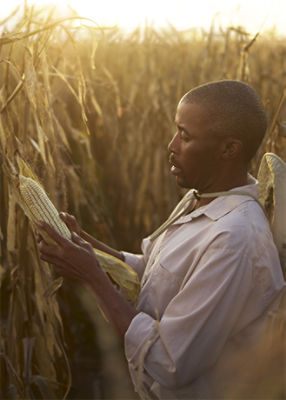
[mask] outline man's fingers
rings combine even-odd
[[[72,232],[71,235],[73,242],[74,242],[80,245],[81,244],[85,243],[85,242],[81,237],[76,234],[76,232]]]
[[[58,265],[58,264],[60,261],[53,255],[52,255],[45,253],[40,253],[40,259],[51,264]]]
[[[64,212],[60,212],[59,215],[62,220],[66,223],[69,221],[69,214]]]
[[[58,275],[60,275],[66,278],[78,281],[84,282],[87,280],[86,279],[82,272],[73,267],[73,265],[64,260],[58,259],[57,257],[47,254],[41,254],[40,259],[50,264],[52,264]]]
[[[54,256],[47,254],[43,254],[43,252],[40,256],[40,258],[41,260],[53,265],[53,266],[60,275],[64,276],[68,275],[65,272],[67,269],[66,265],[68,264],[64,261],[59,259]]]
[[[44,241],[41,241],[39,245],[38,245],[40,253],[40,259],[41,259],[52,264],[59,266],[61,266],[69,264],[67,260],[68,257],[64,253],[62,248],[56,245],[52,245],[48,244]]]
[[[55,229],[45,222],[43,221],[41,221],[37,224],[39,228],[45,231],[56,243],[63,246],[69,243],[68,239],[65,238],[58,233]]]
[[[84,249],[93,253],[94,253],[93,248],[93,247],[90,243],[86,241],[77,234],[78,233],[72,232],[72,241],[79,246]]]
[[[86,241],[79,236],[76,232],[73,232],[71,233],[72,241],[81,246],[87,243]]]
[[[36,242],[39,243],[43,240],[43,239],[39,231],[37,230],[34,231]]]
[[[38,245],[39,249],[41,254],[50,255],[56,257],[60,256],[58,255],[60,249],[59,247],[54,245],[48,244],[43,240],[41,240]]]
[[[59,214],[60,218],[64,221],[70,230],[71,231],[78,231],[79,227],[75,217],[74,216],[64,212],[60,212]]]

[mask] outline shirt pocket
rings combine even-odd
[[[152,273],[150,276],[149,280],[152,293],[154,301],[154,305],[157,310],[161,316],[165,309],[173,298],[178,294],[181,284],[182,278],[171,272],[171,266],[165,263],[164,266],[162,263],[158,262],[155,268],[154,267]]]

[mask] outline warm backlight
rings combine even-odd
[[[278,33],[286,34],[286,26],[285,22],[286,8],[286,1],[284,0],[205,0],[196,1],[190,0],[146,0],[142,1],[136,0],[106,0],[102,1],[80,0],[71,0],[63,1],[53,0],[49,1],[45,0],[28,0],[28,3],[40,6],[44,6],[48,3],[52,4],[57,8],[60,13],[66,15],[69,11],[69,6],[75,10],[80,16],[92,18],[100,25],[118,25],[128,30],[133,29],[139,25],[149,24],[158,27],[166,26],[169,23],[173,25],[178,29],[187,29],[193,27],[202,27],[208,30],[214,17],[216,24],[225,27],[231,25],[238,26],[242,26],[251,33],[262,32],[275,27]],[[4,19],[7,14],[17,5],[23,5],[24,1],[14,0],[10,0],[1,4],[0,15],[0,19]]]

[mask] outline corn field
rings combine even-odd
[[[208,81],[222,79],[240,79],[251,84],[262,97],[269,121],[267,135],[250,169],[255,176],[262,153],[272,150],[286,161],[286,42],[270,34],[251,36],[241,27],[218,28],[213,25],[208,31],[193,29],[181,32],[171,26],[167,29],[139,28],[126,35],[118,28],[100,27],[77,15],[63,19],[56,18],[52,9],[39,10],[27,6],[12,30],[5,27],[7,22],[2,20],[0,42],[0,269],[1,304],[0,369],[1,379],[0,398],[31,399],[90,398],[90,393],[84,394],[84,380],[79,371],[87,364],[95,382],[94,398],[104,397],[100,373],[102,363],[101,344],[80,291],[76,286],[57,277],[50,266],[39,259],[33,231],[14,194],[10,179],[19,172],[19,160],[24,161],[37,177],[58,209],[74,214],[84,229],[101,240],[115,247],[135,252],[140,251],[140,241],[165,219],[182,194],[169,174],[167,146],[174,131],[174,116],[177,104],[182,95],[194,86]],[[77,379],[82,379],[82,386],[77,389]],[[281,387],[274,390],[277,396],[281,395]]]

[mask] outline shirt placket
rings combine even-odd
[[[161,234],[158,238],[154,246],[150,255],[150,260],[147,265],[142,278],[141,283],[141,287],[143,287],[147,281],[149,276],[150,276],[154,267],[157,263],[159,259],[163,246],[164,239],[166,234],[167,230]]]

